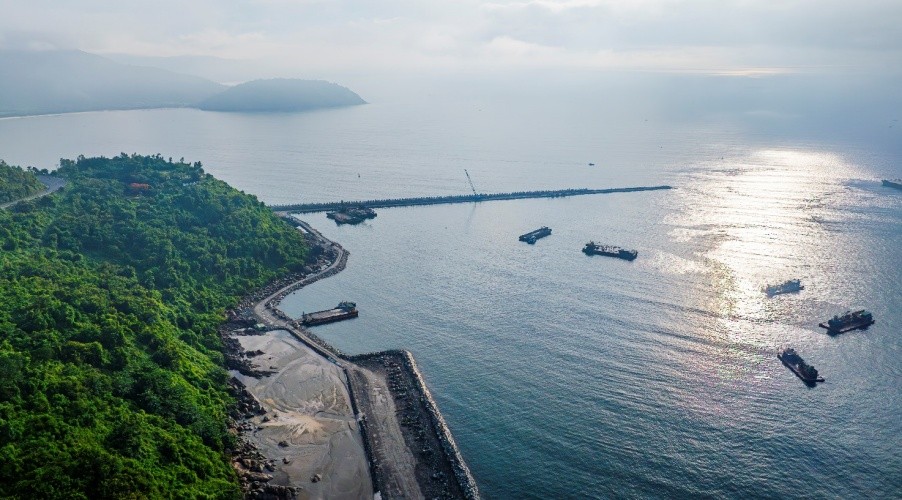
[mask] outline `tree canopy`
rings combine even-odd
[[[23,202],[0,214],[0,464],[0,497],[41,498],[234,498],[241,494],[226,454],[234,438],[227,431],[227,415],[231,404],[217,327],[226,308],[234,305],[241,295],[283,273],[301,269],[307,257],[303,240],[295,229],[278,218],[253,196],[243,194],[203,172],[202,165],[168,161],[158,156],[126,156],[62,160],[58,173],[70,182],[53,196]]]
[[[4,161],[0,160],[0,203],[4,203],[17,200],[40,192],[46,188],[32,172],[24,170],[18,167],[7,165]]]

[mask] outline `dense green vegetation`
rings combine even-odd
[[[233,439],[226,426],[230,398],[216,328],[226,309],[243,293],[284,272],[300,269],[307,253],[300,235],[255,199],[204,173],[200,164],[173,163],[161,157],[125,156],[62,161],[59,171],[70,183],[55,195],[17,204],[11,211],[0,211],[0,458],[0,497],[39,498],[228,498],[240,495],[226,452]]]
[[[46,188],[37,178],[33,173],[14,166],[7,165],[4,161],[0,160],[0,203],[4,203],[20,199],[38,193]]]

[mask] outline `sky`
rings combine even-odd
[[[755,77],[787,73],[897,73],[902,54],[902,1],[898,0],[695,0],[241,0],[225,2],[218,0],[0,0],[0,48],[27,49],[79,49],[94,53],[151,56],[201,55],[244,60],[297,72],[326,74],[351,68],[361,71],[402,72],[447,71],[476,73],[509,70],[615,70],[693,73]]]

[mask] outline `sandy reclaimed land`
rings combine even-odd
[[[395,402],[390,392],[386,376],[365,368],[348,363],[351,382],[360,412],[367,416],[367,435],[373,455],[375,475],[383,497],[388,499],[401,498],[412,500],[418,500],[426,498],[421,488],[416,474],[417,460],[409,448],[399,422]]]
[[[247,352],[264,351],[249,359],[258,369],[275,373],[258,379],[233,373],[268,412],[264,415],[254,416],[250,421],[254,429],[245,434],[245,438],[267,457],[275,460],[272,484],[297,487],[300,499],[372,499],[373,492],[367,460],[357,423],[352,411],[343,371],[296,340],[286,331],[277,330],[261,335],[236,337]],[[321,479],[312,481],[317,473]]]

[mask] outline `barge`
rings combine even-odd
[[[301,315],[300,323],[305,326],[312,326],[330,323],[358,317],[359,313],[354,302],[349,302],[345,301],[338,304],[336,308]]]
[[[770,297],[781,294],[801,291],[805,288],[801,283],[799,279],[792,279],[780,284],[774,285],[767,285],[761,288],[763,292]]]
[[[603,245],[596,244],[594,241],[589,241],[581,251],[587,255],[600,255],[619,258],[630,261],[634,261],[639,253],[635,250],[628,250],[617,246]]]
[[[371,219],[377,216],[376,212],[372,209],[361,205],[362,206],[345,207],[335,211],[327,213],[327,217],[335,221],[337,225],[348,224],[356,225],[367,219]]]
[[[526,242],[529,244],[534,244],[537,240],[545,237],[550,235],[552,231],[547,226],[543,226],[543,227],[519,236],[519,241]]]
[[[794,373],[804,382],[809,385],[814,385],[818,382],[825,382],[824,378],[819,376],[818,372],[813,366],[809,365],[797,354],[795,350],[791,348],[787,348],[777,355],[778,359]]]
[[[841,316],[837,315],[825,322],[819,324],[820,327],[828,330],[828,333],[833,334],[845,333],[853,330],[866,328],[875,322],[872,313],[865,310],[860,310],[852,312],[848,311]]]

